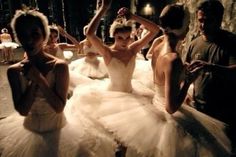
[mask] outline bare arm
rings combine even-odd
[[[183,102],[187,94],[188,89],[191,83],[192,82],[186,81],[184,81],[180,80],[180,76],[182,72],[183,66],[181,59],[175,54],[171,54],[172,56],[166,60],[166,65],[164,70],[165,80],[165,87],[166,107],[166,111],[171,114],[175,113],[181,105]]]
[[[161,36],[157,38],[153,41],[153,42],[150,48],[149,49],[148,54],[147,52],[147,57],[150,58],[151,58],[153,53],[154,53],[154,50],[156,47],[158,45],[163,41],[164,37],[165,36]]]
[[[59,30],[59,33],[63,36],[68,39],[75,45],[79,45],[80,43],[78,40],[66,32],[61,26],[57,26]]]
[[[37,88],[37,85],[31,81],[27,82],[26,87],[26,89],[23,89],[22,81],[20,79],[21,76],[19,75],[23,75],[22,73],[23,69],[21,67],[19,63],[18,65],[14,65],[9,67],[7,71],[7,74],[9,82],[11,88],[13,101],[15,109],[19,112],[20,115],[27,116],[29,112],[34,101],[35,95],[34,95]]]
[[[109,47],[103,44],[102,40],[98,37],[96,35],[96,33],[95,33],[99,25],[100,21],[102,17],[106,12],[109,8],[111,3],[111,0],[102,0],[102,4],[101,6],[94,17],[92,19],[88,25],[87,32],[86,30],[86,35],[87,39],[91,42],[91,44],[97,48],[101,56],[103,56],[104,60],[106,64],[110,61],[111,57],[110,51]]]
[[[205,71],[207,72],[211,72],[220,76],[229,77],[229,78],[232,77],[236,78],[236,64],[233,64],[228,66],[224,66],[210,63],[200,60],[195,60],[197,61],[193,61],[188,68],[190,70],[188,71],[193,71],[193,70],[201,68]]]
[[[130,47],[133,51],[135,53],[139,52],[142,48],[143,47],[149,43],[157,34],[160,30],[159,26],[153,22],[149,20],[144,18],[131,13],[127,8],[121,8],[118,12],[119,16],[124,16],[128,19],[133,20],[143,25],[148,31],[148,32],[143,38],[139,39],[131,44]]]

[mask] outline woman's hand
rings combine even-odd
[[[42,75],[39,71],[35,66],[31,65],[28,70],[26,74],[25,72],[25,76],[30,80],[38,84],[41,80],[41,75]]]
[[[125,17],[127,20],[130,19],[131,15],[131,13],[128,8],[124,7],[123,7],[119,9],[117,13],[118,15],[118,17]]]

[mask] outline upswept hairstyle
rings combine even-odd
[[[59,38],[59,31],[58,27],[54,24],[50,25],[49,26],[50,34],[51,32],[55,32],[57,34],[57,38]]]
[[[8,32],[7,28],[3,28],[1,31],[1,33],[8,33]]]
[[[20,43],[19,38],[20,32],[20,28],[24,27],[24,24],[30,22],[28,21],[33,21],[38,22],[39,26],[42,31],[44,38],[44,42],[45,44],[48,40],[49,35],[50,33],[48,25],[48,20],[46,16],[40,12],[34,9],[31,9],[25,8],[21,10],[17,10],[14,16],[11,21],[11,25],[15,39],[18,43]]]
[[[189,24],[189,13],[188,8],[183,5],[184,4],[178,3],[174,3],[176,4],[170,4],[165,7],[162,11],[160,15],[159,20],[160,26],[164,33],[172,33],[176,34],[177,33],[181,33],[182,29],[185,29]]]
[[[113,22],[110,27],[109,34],[110,32],[110,37],[113,38],[116,33],[119,32],[131,32],[132,30],[132,22],[129,20],[127,20],[123,17],[118,17],[120,18],[116,18]]]

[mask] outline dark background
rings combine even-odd
[[[60,25],[66,29],[66,31],[77,39],[80,40],[84,39],[83,31],[83,27],[88,24],[90,20],[94,15],[96,7],[96,0],[0,0],[0,29],[4,28],[4,27],[8,28],[8,29],[11,34],[10,22],[16,10],[21,8],[22,4],[36,8],[47,16],[50,24],[54,23]],[[142,16],[150,19],[153,21],[158,23],[158,17],[162,9],[166,4],[171,2],[171,0],[113,0],[111,8],[101,22],[98,32],[98,35],[101,35],[102,30],[105,34],[105,41],[109,41],[110,39],[108,34],[109,26],[115,17],[117,12],[119,8],[124,7],[131,8],[129,9],[135,8],[135,13]],[[146,15],[143,13],[143,9],[148,2],[153,7],[153,11],[151,15]],[[131,5],[132,1],[135,5]],[[63,37],[61,40],[64,41]]]

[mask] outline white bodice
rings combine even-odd
[[[130,60],[126,66],[122,61],[114,57],[113,56],[110,62],[107,66],[108,72],[110,79],[110,83],[108,89],[109,90],[113,91],[130,92],[132,91],[132,88],[131,81],[135,66],[135,56],[133,56]]]
[[[56,57],[64,60],[65,58],[63,52],[63,50],[59,47],[61,46],[57,46],[56,52],[57,51],[55,55]]]
[[[155,85],[155,94],[153,98],[153,104],[154,106],[158,106],[158,108],[162,106],[164,107],[165,101],[165,95],[164,90],[165,92],[165,87],[166,86],[162,85],[163,86],[155,84],[154,87]]]
[[[38,132],[42,132],[54,130],[60,128],[62,128],[65,124],[66,120],[63,112],[61,113],[56,113],[52,107],[50,106],[41,90],[39,89],[37,89],[34,102],[28,115],[25,119],[24,121],[24,125],[27,129]],[[48,81],[51,88],[53,88],[55,80],[54,77],[52,70],[47,75],[46,77]]]

